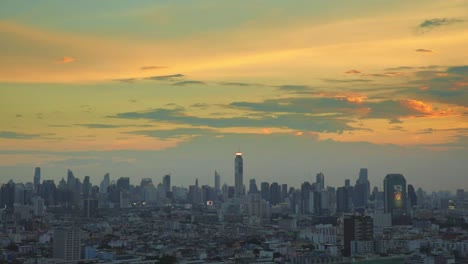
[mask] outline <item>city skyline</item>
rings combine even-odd
[[[0,3],[0,175],[0,181],[31,182],[34,168],[41,167],[40,178],[60,180],[69,168],[82,178],[88,174],[95,183],[108,171],[112,178],[129,177],[134,184],[145,178],[159,179],[170,172],[173,184],[188,186],[197,178],[203,183],[212,183],[213,172],[218,170],[222,181],[234,186],[233,150],[241,150],[245,155],[243,185],[254,179],[297,186],[305,180],[312,181],[317,173],[324,172],[327,185],[342,186],[345,179],[358,180],[360,168],[369,168],[370,187],[381,186],[385,175],[394,173],[405,175],[408,183],[426,190],[454,190],[465,187],[468,169],[468,62],[468,2],[458,0],[372,1],[368,0],[344,4],[339,1],[264,1],[221,3],[209,1],[114,1],[44,1],[30,2],[6,1]]]

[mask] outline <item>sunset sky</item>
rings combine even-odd
[[[276,0],[228,1],[109,1],[27,1],[5,0],[0,2],[0,181],[31,182],[35,165],[42,168],[43,179],[61,180],[69,167],[80,179],[89,174],[97,185],[107,171],[113,180],[126,175],[137,185],[144,176],[159,182],[165,173],[171,173],[174,185],[187,186],[199,178],[201,184],[213,184],[214,169],[220,171],[222,183],[234,184],[234,153],[239,150],[244,153],[244,184],[255,177],[258,184],[263,181],[286,183],[295,186],[323,171],[327,185],[342,186],[346,177],[355,182],[360,167],[368,167],[371,184],[381,188],[384,176],[389,173],[402,173],[410,184],[430,190],[468,188],[468,2],[463,0],[421,1],[370,0],[352,1],[282,1]]]

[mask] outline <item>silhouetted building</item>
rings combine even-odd
[[[418,201],[416,193],[414,188],[413,185],[409,184],[408,187],[408,202],[409,206],[413,207],[417,205],[418,203]]]
[[[129,177],[122,177],[117,180],[117,189],[121,191],[126,190],[124,191],[129,191],[130,187],[130,182]]]
[[[86,198],[87,198],[91,196],[91,193],[92,185],[90,181],[90,176],[85,176],[82,186],[83,197]]]
[[[279,184],[275,182],[273,182],[270,186],[270,202],[272,205],[276,205],[280,203],[281,199],[281,190]]]
[[[320,172],[316,176],[316,190],[320,191],[325,189],[325,183],[324,174]]]
[[[33,182],[34,186],[34,191],[35,193],[39,193],[40,184],[41,178],[41,169],[40,167],[36,167],[35,170]]]
[[[369,198],[370,190],[370,184],[368,178],[368,172],[367,168],[361,168],[359,173],[359,177],[357,181],[354,190],[354,196],[353,194],[354,200],[353,198],[354,207],[360,208],[364,208],[367,207]]]
[[[270,201],[270,184],[267,182],[262,182],[261,185],[261,195],[262,199],[264,199],[266,201]]]
[[[235,162],[235,195],[236,197],[240,197],[244,195],[243,175],[243,160],[241,151],[236,153]]]
[[[288,196],[288,185],[286,184],[282,184],[281,187],[281,202],[284,202],[285,200]]]
[[[142,178],[140,185],[142,187],[147,187],[151,186],[154,187],[154,185],[151,178]]]
[[[109,173],[106,173],[103,178],[103,179],[100,184],[100,187],[99,192],[102,193],[107,193],[108,191],[107,192],[109,185],[110,187],[110,177]]]
[[[214,173],[214,181],[215,193],[218,195],[220,192],[220,176],[218,172],[216,170]]]
[[[166,196],[171,190],[171,176],[170,174],[163,176],[163,186],[166,193]]]
[[[256,182],[256,180],[255,179],[251,179],[249,185],[249,189],[248,193],[251,194],[259,193],[258,192],[258,188]]]
[[[350,203],[349,199],[348,190],[346,187],[338,187],[336,193],[336,212],[339,213],[346,213],[350,212]]]
[[[5,208],[9,211],[12,211],[14,207],[15,199],[15,184],[11,179],[7,184],[3,184],[0,189],[0,208]]]

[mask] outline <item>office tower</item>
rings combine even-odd
[[[359,173],[359,177],[356,183],[354,190],[354,206],[358,208],[363,208],[367,207],[369,198],[370,190],[370,184],[368,178],[368,169],[366,168],[361,168]]]
[[[120,177],[117,181],[117,189],[121,191],[129,191],[130,187],[129,177]]]
[[[82,190],[84,198],[88,198],[91,194],[92,185],[90,181],[90,176],[85,176],[82,186]]]
[[[168,174],[163,177],[163,186],[166,193],[166,196],[171,190],[171,176],[172,175]]]
[[[109,173],[106,173],[103,178],[103,179],[100,184],[100,190],[99,188],[100,193],[107,193],[107,190],[110,185],[110,178]]]
[[[285,200],[288,196],[288,188],[287,184],[282,184],[281,187],[281,202],[284,202]]]
[[[392,216],[392,220],[400,217],[406,215],[407,190],[406,180],[403,175],[399,174],[387,174],[384,180],[384,209],[385,213],[390,213]]]
[[[0,189],[0,208],[4,208],[8,211],[12,211],[14,207],[15,197],[15,184],[11,179],[7,184],[3,184]]]
[[[350,187],[350,180],[349,179],[345,179],[345,187]]]
[[[228,186],[228,198],[234,198],[235,196],[235,192],[236,190],[234,186]]]
[[[411,208],[417,205],[417,196],[413,185],[410,184],[406,187],[408,187],[407,192],[408,190],[408,204]]]
[[[457,189],[456,194],[456,199],[459,201],[463,201],[465,198],[465,193],[464,189]]]
[[[280,203],[281,199],[281,190],[279,184],[275,182],[273,182],[270,186],[270,202],[272,205],[276,205]]]
[[[345,216],[343,225],[344,239],[344,247],[343,256],[351,256],[351,241],[373,241],[373,219],[369,216],[365,216],[353,215],[351,216]]]
[[[74,190],[75,188],[76,179],[73,173],[69,168],[67,171],[67,180],[66,184],[68,189],[70,190]]]
[[[44,180],[42,184],[41,191],[41,196],[44,200],[45,207],[46,206],[51,206],[56,204],[56,198],[57,188],[53,180]]]
[[[303,214],[314,214],[317,209],[316,208],[319,202],[316,193],[318,194],[318,192],[314,192],[313,187],[309,182],[304,182],[301,186],[301,197],[300,212]]]
[[[220,176],[218,172],[216,170],[214,173],[214,179],[215,193],[218,195],[220,192]]]
[[[240,197],[243,196],[244,187],[243,182],[243,160],[241,151],[236,153],[235,162],[235,195],[236,197]]]
[[[267,182],[262,182],[261,185],[261,193],[262,199],[264,199],[266,201],[270,201],[270,184]]]
[[[338,187],[336,193],[336,212],[339,213],[346,213],[350,212],[350,204],[348,190],[346,187]]]
[[[41,171],[40,167],[36,167],[35,170],[33,182],[34,184],[34,191],[35,193],[39,193],[39,189],[41,178]]]
[[[316,176],[316,190],[320,191],[325,189],[325,183],[324,174],[320,172]]]
[[[249,190],[248,192],[249,194],[253,194],[258,193],[258,188],[256,184],[256,180],[255,179],[251,179],[250,182],[249,186]]]
[[[62,259],[68,261],[75,261],[80,260],[81,233],[79,228],[63,227],[54,229],[53,242],[53,257],[55,258]]]
[[[215,192],[213,187],[207,185],[203,185],[201,189],[202,202],[205,204],[208,204],[210,201],[212,204],[216,197]]]

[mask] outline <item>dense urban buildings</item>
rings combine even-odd
[[[368,170],[361,168],[355,186],[347,178],[342,187],[325,186],[326,175],[321,172],[299,186],[291,186],[286,183],[262,181],[258,189],[256,178],[251,178],[247,187],[243,183],[243,161],[241,153],[236,153],[234,168],[234,187],[222,182],[221,175],[215,170],[213,186],[199,183],[198,178],[189,187],[171,186],[171,174],[150,178],[144,178],[135,186],[129,176],[112,179],[107,172],[98,185],[94,185],[90,176],[84,176],[83,181],[69,169],[59,183],[46,179],[38,183],[41,169],[35,168],[31,183],[16,183],[11,180],[0,187],[0,245],[3,249],[0,258],[3,262],[42,263],[285,263],[465,263],[468,259],[468,199],[464,189],[458,189],[455,194],[445,192],[429,193],[406,182],[402,174],[387,174],[382,185],[373,187],[371,192]]]

